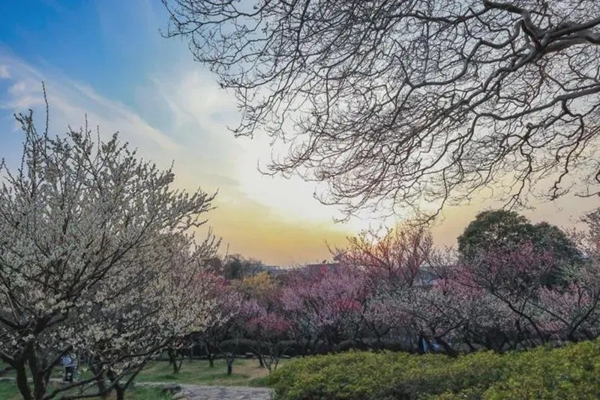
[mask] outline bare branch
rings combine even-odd
[[[364,207],[421,212],[423,203],[433,204],[436,211],[446,204],[466,202],[482,189],[493,186],[502,188],[501,198],[510,206],[524,205],[532,195],[553,199],[571,190],[597,184],[598,165],[593,161],[598,143],[598,110],[600,86],[600,3],[593,0],[517,1],[363,0],[232,1],[163,0],[172,18],[167,36],[185,36],[196,60],[209,66],[223,87],[234,90],[242,113],[241,124],[232,130],[238,135],[250,135],[261,129],[288,149],[270,162],[269,172],[286,175],[297,173],[306,179],[326,182],[329,189],[318,198],[325,203],[339,205],[349,215]],[[572,181],[584,174],[584,181]]]

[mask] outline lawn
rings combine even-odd
[[[174,375],[171,365],[167,362],[156,362],[152,363],[138,375],[136,382],[162,382],[204,385],[227,386],[254,386],[259,378],[263,378],[268,374],[268,370],[259,366],[258,360],[254,359],[240,359],[235,361],[233,365],[233,373],[230,377],[226,373],[226,365],[225,360],[215,360],[215,366],[211,368],[206,360],[185,360],[179,373]],[[279,366],[286,362],[283,359]]]
[[[151,362],[138,376],[135,382],[156,382],[221,386],[254,386],[261,385],[261,379],[268,375],[268,370],[259,366],[258,359],[238,359],[233,363],[233,375],[227,376],[225,360],[217,359],[211,369],[207,360],[185,360],[178,374],[174,374],[171,365],[165,361]],[[127,398],[133,400],[159,400],[170,399],[169,395],[162,394],[160,389],[139,386],[130,391]],[[20,399],[16,385],[12,382],[0,381],[0,400],[15,400]],[[55,377],[60,377],[61,368],[57,368]],[[7,377],[15,376],[12,372],[3,375]],[[83,372],[82,374],[85,378],[90,372]],[[280,366],[284,363],[288,360],[282,360]]]
[[[7,367],[6,363],[5,365],[1,360],[0,362],[0,371],[3,371],[5,367]],[[1,374],[0,376],[2,376]]]
[[[20,396],[18,396],[18,390],[16,386],[13,382],[5,381],[0,381],[0,399],[7,400],[20,399]]]
[[[127,400],[166,400],[171,399],[172,395],[163,393],[159,388],[137,387],[127,391],[125,396]],[[0,381],[0,399],[5,400],[20,400],[22,399],[14,382],[4,381]],[[115,394],[114,394],[108,400],[115,399]],[[91,399],[96,399],[99,397],[94,397]]]

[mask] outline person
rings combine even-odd
[[[64,371],[63,381],[66,382],[72,383],[73,381],[73,377],[75,373],[76,364],[74,360],[71,356],[70,354],[67,354],[62,357],[61,362],[65,370]]]

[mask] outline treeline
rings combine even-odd
[[[335,263],[293,269],[283,274],[272,275],[265,271],[238,279],[223,279],[223,287],[214,295],[220,300],[219,309],[230,317],[222,323],[209,326],[205,331],[192,337],[184,347],[211,357],[220,356],[227,358],[230,372],[236,356],[248,353],[255,354],[267,368],[274,369],[282,356],[302,356],[356,349],[384,349],[409,352],[443,352],[451,356],[483,349],[501,351],[529,348],[548,343],[557,344],[594,339],[600,334],[600,292],[599,211],[589,213],[584,219],[589,229],[584,232],[568,234],[547,223],[533,224],[515,212],[489,211],[479,214],[458,239],[458,250],[439,251],[434,249],[430,233],[419,225],[403,225],[380,236],[368,232],[350,240],[346,248],[334,250]]]

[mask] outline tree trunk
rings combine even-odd
[[[33,347],[29,347],[26,352],[27,362],[31,375],[33,383],[33,398],[38,399],[42,399],[45,394],[46,388],[46,382],[44,378],[44,374],[42,372],[44,367],[42,359],[38,359],[35,349]]]
[[[208,344],[209,343],[204,343],[204,345],[207,356],[209,363],[209,367],[212,368],[214,367],[214,354],[211,352],[210,347]]]
[[[108,398],[109,393],[106,387],[106,383],[104,377],[100,376],[95,379],[97,388],[101,398],[105,399]]]
[[[470,350],[474,352],[475,350],[476,352],[476,349],[471,342],[471,341],[466,338],[464,339],[464,343],[468,346]]]
[[[124,400],[125,398],[124,393],[125,395],[125,388],[122,388],[119,384],[115,385],[116,396],[116,400]]]
[[[96,385],[99,393],[102,398],[107,398],[109,393],[106,387],[106,381],[104,377],[104,374],[101,369],[97,366],[93,364],[90,367],[91,372],[94,374],[95,378]]]
[[[44,395],[46,394],[47,382],[43,374],[38,372],[33,378],[34,384],[34,398],[37,399],[43,399]]]
[[[179,373],[181,365],[178,361],[177,355],[177,351],[170,348],[167,352],[169,359],[169,363],[172,364],[173,368],[173,373],[175,374]]]
[[[226,360],[227,364],[227,374],[228,376],[232,375],[232,369],[233,361],[235,360],[227,358]]]
[[[174,372],[175,374],[177,369],[176,357],[174,352],[172,349],[168,349],[167,352],[168,357],[169,361],[169,364],[173,366]]]
[[[32,396],[31,390],[29,386],[27,378],[26,369],[24,363],[20,363],[15,366],[17,375],[16,379],[18,388],[24,400],[35,400]]]
[[[458,352],[455,350],[446,342],[440,337],[435,337],[436,341],[443,347],[447,355],[453,358],[459,357],[458,356]]]

